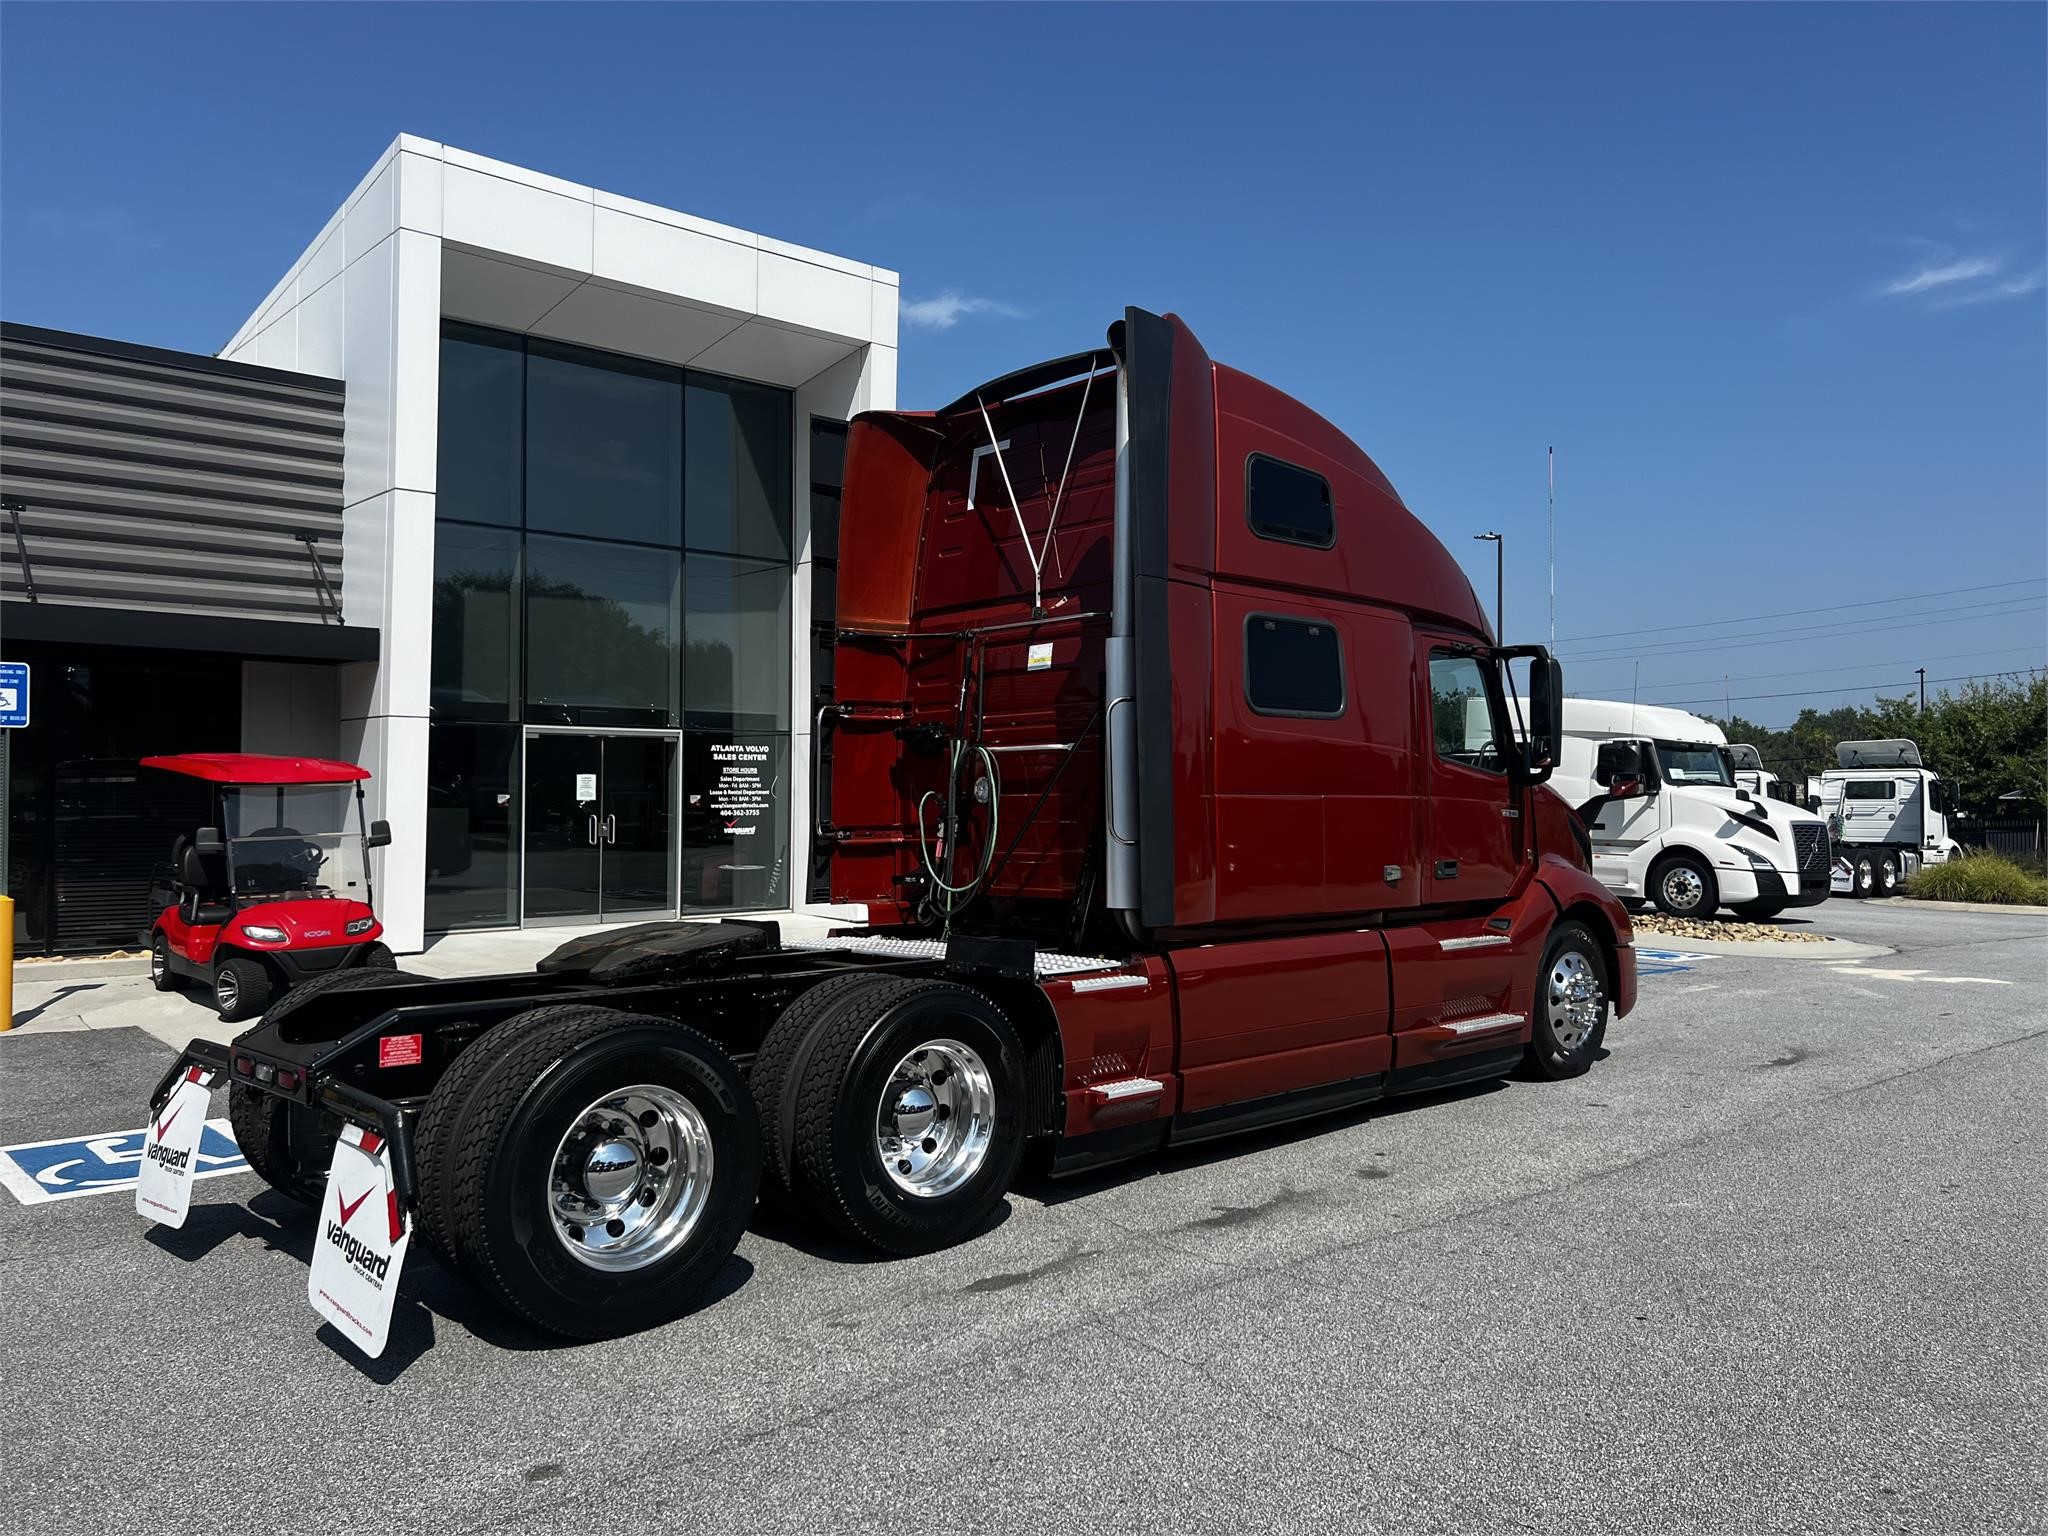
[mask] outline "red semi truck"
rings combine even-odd
[[[730,1256],[761,1191],[882,1250],[911,1254],[972,1237],[1004,1194],[1028,1144],[1043,1144],[1056,1174],[1400,1094],[1524,1071],[1553,1080],[1586,1071],[1637,986],[1628,917],[1592,876],[1585,828],[1545,782],[1561,735],[1562,676],[1540,647],[1500,647],[1464,575],[1361,450],[1306,406],[1209,358],[1182,321],[1130,309],[1098,348],[1005,375],[937,412],[868,413],[852,425],[843,505],[836,699],[816,721],[832,789],[815,831],[830,845],[833,899],[866,905],[868,925],[821,942],[783,942],[774,923],[656,923],[571,941],[529,974],[443,981],[363,970],[302,986],[226,1049],[194,1041],[154,1094],[141,1211],[181,1221],[176,1110],[224,1079],[255,1170],[322,1212],[308,1294],[346,1334],[375,1351],[414,1227],[450,1267],[541,1327],[584,1337],[639,1329],[687,1310]]]

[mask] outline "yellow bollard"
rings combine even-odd
[[[0,1031],[12,1030],[13,1026],[14,916],[14,903],[11,897],[0,893]]]

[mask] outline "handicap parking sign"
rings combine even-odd
[[[145,1131],[137,1130],[0,1147],[0,1184],[24,1205],[134,1189],[143,1157]],[[195,1179],[249,1171],[225,1119],[208,1120],[195,1154]]]
[[[29,724],[30,670],[28,664],[16,662],[0,662],[0,728],[23,728]]]

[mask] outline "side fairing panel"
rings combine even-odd
[[[1390,1058],[1387,950],[1379,931],[1368,931],[1229,942],[1170,951],[1180,1025],[1181,1109],[1185,1113],[1385,1072]]]

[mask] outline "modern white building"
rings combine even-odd
[[[802,907],[808,894],[813,656],[828,656],[839,461],[848,416],[896,404],[897,274],[404,135],[393,143],[223,349],[224,360],[340,380],[345,390],[340,607],[347,623],[380,632],[375,661],[250,664],[243,677],[242,749],[340,755],[372,770],[374,814],[393,824],[377,893],[391,943],[402,952],[449,928]]]

